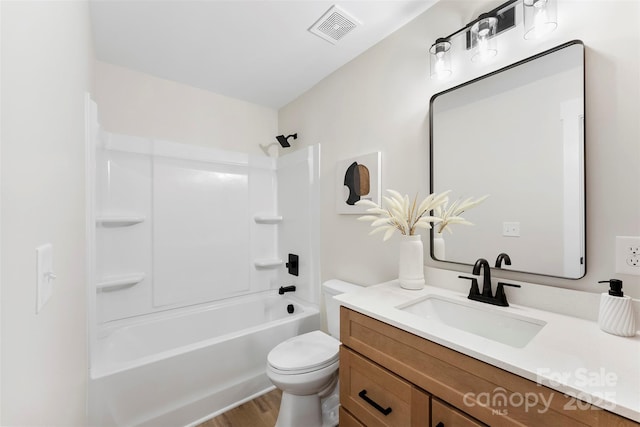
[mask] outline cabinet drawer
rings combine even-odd
[[[355,418],[346,410],[341,406],[339,410],[339,427],[367,427],[361,423]]]
[[[407,426],[428,426],[428,395],[424,394],[424,398],[420,397],[418,390],[411,384],[376,364],[342,346],[340,352],[340,386],[341,402],[344,408],[352,414],[363,424],[369,427],[382,426],[398,427]],[[412,421],[412,403],[421,410],[414,409]]]
[[[432,417],[432,423],[433,427],[483,427],[485,424],[480,423],[463,413],[433,397],[432,399],[431,411]]]

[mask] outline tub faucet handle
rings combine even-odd
[[[285,265],[287,269],[289,274],[296,276],[300,275],[299,274],[299,256],[295,254],[290,253],[288,256],[288,261]]]

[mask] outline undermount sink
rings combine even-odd
[[[507,312],[501,312],[497,308],[488,306],[484,307],[482,303],[470,301],[459,301],[435,295],[429,295],[418,300],[396,307],[402,311],[470,333],[517,348],[523,348],[546,325],[544,321]]]

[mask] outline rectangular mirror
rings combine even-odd
[[[501,269],[574,279],[582,278],[586,273],[585,244],[584,97],[584,45],[579,41],[572,41],[479,78],[434,95],[430,103],[431,193],[452,190],[450,199],[491,195],[482,204],[461,215],[474,226],[452,226],[452,234],[444,232],[444,244],[439,240],[438,253],[434,255],[434,238],[439,236],[431,229],[431,257],[437,260],[471,265],[479,258],[486,258],[493,266],[501,252],[508,255],[512,265],[501,264]]]

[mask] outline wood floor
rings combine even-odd
[[[282,393],[278,388],[272,391],[218,416],[196,427],[273,427],[277,419]]]

